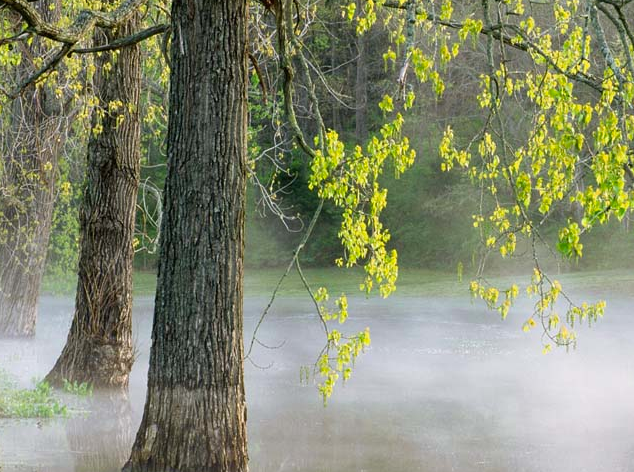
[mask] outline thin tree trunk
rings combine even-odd
[[[4,162],[0,164],[0,336],[34,337],[37,314],[37,301],[45,264],[46,252],[50,235],[55,197],[55,186],[58,170],[58,156],[68,129],[59,100],[49,86],[35,87],[31,86],[14,102],[11,112],[2,117],[1,146]],[[21,65],[16,66],[17,81],[31,74],[35,67],[31,58],[39,55],[41,40],[36,38],[31,46],[20,43],[23,49]],[[58,0],[43,1],[39,8],[46,19],[52,20],[59,8]]]
[[[362,35],[357,35],[356,39],[358,54],[356,65],[355,102],[356,102],[355,123],[355,136],[358,143],[364,144],[367,138],[368,133],[367,122],[367,47],[367,38],[368,32]],[[358,12],[362,12],[364,0],[356,0],[356,7]]]
[[[132,342],[132,278],[133,244],[137,196],[140,172],[140,126],[139,115],[140,71],[140,52],[138,44],[120,50],[115,54],[103,53],[96,58],[95,86],[99,97],[100,111],[93,114],[93,133],[88,143],[86,184],[80,214],[80,248],[79,269],[74,318],[65,347],[46,380],[57,386],[65,380],[91,383],[96,387],[127,387],[134,356]],[[132,34],[137,30],[138,18],[132,18],[113,33],[108,33],[109,41]],[[106,64],[113,64],[108,73]],[[100,32],[101,38],[107,33]]]
[[[333,99],[329,101],[331,101],[332,111],[332,129],[342,129],[342,122],[340,110],[340,105]],[[336,38],[331,38],[330,43],[330,67],[334,71],[337,63],[337,46],[338,42]]]
[[[130,458],[124,470],[138,472],[243,472],[247,471],[246,410],[243,376],[243,263],[246,167],[247,67],[247,0],[174,0],[172,8],[172,58],[168,141],[168,172],[165,186],[157,295],[155,307],[147,396],[143,419]]]

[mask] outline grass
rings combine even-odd
[[[157,275],[155,272],[145,271],[135,271],[133,274],[133,284],[134,294],[138,296],[152,296],[155,294],[156,286],[156,281]]]
[[[44,294],[66,296],[74,296],[77,283],[77,278],[76,274],[61,276],[56,275],[52,276],[47,274],[43,277],[41,292]],[[137,296],[148,296],[154,294],[156,286],[156,273],[147,271],[135,271],[133,275],[134,293]]]
[[[54,391],[47,382],[42,381],[35,383],[34,388],[30,389],[17,388],[14,382],[6,372],[0,370],[0,418],[48,418],[67,414],[67,407],[59,402],[55,396]]]
[[[464,274],[463,279],[459,280],[457,273],[453,273],[409,268],[401,268],[396,291],[393,296],[402,297],[469,297],[469,283],[473,274]],[[634,293],[634,271],[622,269],[606,271],[583,271],[562,273],[548,272],[550,278],[559,280],[566,289],[577,291],[581,290],[602,293]],[[324,285],[331,294],[344,292],[350,295],[361,295],[359,285],[363,278],[363,271],[359,269],[343,269],[329,268],[325,269],[309,269],[303,270],[313,290]],[[245,294],[253,296],[267,296],[272,292],[284,270],[267,269],[260,271],[247,271],[245,282]],[[307,295],[297,272],[293,270],[285,280],[280,293],[282,297],[301,297]],[[502,287],[517,283],[520,287],[526,286],[530,279],[530,273],[506,275],[493,275],[488,279],[492,284]]]
[[[54,389],[45,381],[34,381],[34,388],[18,388],[14,379],[9,373],[0,368],[0,418],[50,418],[58,416],[66,416],[70,413],[68,407],[60,401]],[[92,384],[84,382],[70,382],[64,378],[62,392],[79,397],[90,397],[94,393]]]
[[[77,278],[75,274],[67,274],[63,275],[57,274],[52,275],[50,274],[45,274],[42,281],[41,292],[45,294],[60,295],[70,295],[74,294],[76,288]]]
[[[76,381],[72,382],[66,379],[63,379],[63,388],[64,392],[74,395],[83,397],[88,396],[92,396],[93,392],[93,387],[91,383],[85,382],[80,383]]]
[[[396,295],[405,296],[448,296],[465,293],[468,284],[459,282],[457,275],[419,269],[401,269],[397,286]],[[344,292],[350,295],[356,294],[362,295],[359,286],[365,276],[362,269],[312,268],[314,269],[304,269],[304,273],[312,289],[315,290],[322,286],[327,288],[331,294]],[[248,270],[245,279],[245,291],[246,295],[264,296],[269,295],[275,287],[280,277],[284,273],[284,269]],[[305,296],[306,290],[296,270],[291,270],[280,291],[280,295],[288,297]]]
[[[634,270],[620,269],[614,270],[592,271],[573,272],[564,274],[557,277],[565,287],[568,286],[575,290],[582,290],[600,294],[617,294],[630,295],[634,293]]]
[[[397,294],[416,295],[449,295],[455,291],[464,291],[466,285],[458,283],[456,274],[444,274],[432,271],[406,269],[401,271],[397,290]],[[303,270],[310,285],[314,289],[323,286],[327,287],[332,293],[345,292],[350,294],[359,293],[359,285],[363,279],[363,271],[359,269],[311,268]],[[250,296],[265,296],[270,294],[284,272],[284,268],[275,269],[268,268],[264,269],[247,269],[245,277],[245,295]],[[42,292],[47,294],[73,296],[76,286],[76,277],[47,277],[43,281]],[[137,271],[133,274],[134,296],[153,296],[156,288],[156,276],[155,272]],[[304,296],[306,292],[296,270],[292,270],[286,278],[279,295],[291,297]]]
[[[468,296],[469,274],[465,274],[463,281],[459,281],[456,271],[452,273],[409,268],[401,268],[395,295],[413,297],[439,297]],[[634,293],[634,271],[623,269],[607,271],[583,271],[558,274],[553,272],[549,273],[551,278],[560,280],[564,285],[577,290],[604,291],[608,293],[619,291]],[[363,279],[362,269],[311,268],[303,270],[312,289],[324,286],[333,294],[344,292],[350,295],[363,295],[359,290],[359,285]],[[275,269],[247,269],[245,277],[245,295],[250,296],[267,296],[271,294],[285,270],[281,268]],[[43,285],[43,293],[70,296],[74,294],[76,278],[45,277]],[[156,288],[156,276],[154,272],[134,271],[134,296],[153,296]],[[306,293],[302,282],[296,271],[292,270],[285,280],[278,295],[286,297],[304,297]],[[517,283],[522,286],[529,280],[529,274],[491,276],[490,282],[502,286]]]

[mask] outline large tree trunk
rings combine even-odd
[[[58,156],[68,128],[59,100],[49,86],[36,87],[31,85],[13,104],[11,112],[3,111],[0,144],[4,162],[0,164],[0,336],[33,336],[35,332],[37,300],[43,275],[47,248],[50,234],[55,196],[55,185],[58,169]],[[21,65],[17,66],[14,79],[18,82],[31,75],[36,68],[31,58],[39,56],[41,39],[35,38],[31,46],[19,43],[23,49]],[[58,0],[42,1],[39,8],[46,19],[51,20],[59,8]]]
[[[246,411],[243,375],[243,266],[246,162],[247,72],[247,0],[174,0],[172,8],[172,58],[168,142],[168,170],[164,194],[161,248],[146,402],[143,419],[130,458],[124,470],[138,472],[242,472],[247,470]]]
[[[58,386],[64,380],[92,383],[96,387],[127,387],[134,356],[132,342],[132,277],[133,243],[137,195],[140,170],[140,124],[139,120],[140,56],[139,45],[122,48],[115,57],[112,53],[103,53],[96,58],[95,86],[99,99],[100,111],[93,114],[93,130],[102,130],[92,134],[88,145],[86,186],[80,213],[80,252],[78,282],[73,322],[63,352],[46,380]],[[133,18],[117,29],[116,33],[98,32],[97,37],[107,35],[110,41],[136,32],[138,19]],[[108,73],[105,65],[111,63],[112,67]]]

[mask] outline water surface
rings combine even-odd
[[[344,327],[350,332],[370,326],[373,346],[358,360],[351,381],[340,387],[324,409],[313,382],[300,382],[300,366],[312,364],[324,343],[323,333],[307,299],[278,300],[261,330],[259,339],[267,345],[285,344],[278,350],[255,349],[253,363],[246,363],[250,465],[252,471],[352,472],[450,471],[523,472],[631,472],[634,468],[634,334],[634,298],[610,300],[608,317],[590,330],[580,330],[580,348],[570,354],[560,350],[542,356],[539,332],[523,333],[520,327],[530,311],[529,303],[520,306],[506,321],[463,298],[395,298],[388,300],[352,299],[350,320]],[[64,397],[78,412],[67,418],[48,420],[0,420],[0,471],[5,472],[117,472],[126,459],[143,411],[153,301],[148,298],[135,301],[134,317],[136,343],[139,355],[131,376],[129,396],[125,397],[98,393],[87,399]],[[72,299],[42,297],[37,337],[31,341],[3,340],[0,346],[0,367],[16,375],[22,385],[29,386],[33,377],[43,377],[53,364],[64,343],[72,312]],[[247,338],[267,301],[262,298],[246,298],[245,319]]]

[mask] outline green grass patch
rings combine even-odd
[[[468,285],[466,281],[460,282],[457,273],[452,274],[418,269],[406,269],[399,270],[399,278],[397,282],[395,296],[454,296],[467,293]],[[349,269],[327,268],[311,268],[303,271],[306,278],[311,288],[315,290],[320,287],[326,287],[331,294],[344,293],[350,296],[365,294],[359,290],[364,278],[364,270],[357,268]],[[250,296],[266,296],[271,294],[286,269],[265,269],[247,271],[245,279],[245,295]],[[306,291],[302,281],[297,272],[294,268],[286,278],[279,292],[280,296],[293,297],[306,296]]]
[[[85,382],[80,383],[76,381],[72,382],[66,379],[63,379],[63,388],[64,392],[74,395],[82,397],[88,396],[92,396],[93,392],[93,387],[91,383]]]
[[[133,271],[133,291],[135,296],[154,296],[156,289],[157,275],[155,272],[145,271]]]
[[[559,280],[565,288],[569,288],[573,290],[582,290],[598,294],[614,294],[631,295],[634,291],[634,270],[630,270],[618,269],[619,270],[601,271],[585,271],[573,272],[551,277]]]
[[[465,273],[461,282],[456,272],[446,272],[409,268],[400,268],[396,291],[393,296],[424,297],[452,297],[469,295],[468,286],[471,276]],[[576,271],[558,274],[555,270],[547,272],[550,277],[561,281],[565,289],[586,290],[609,293],[617,291],[634,293],[634,270],[619,269],[610,271]],[[320,287],[326,287],[331,294],[345,293],[350,296],[364,294],[358,289],[364,277],[363,269],[342,269],[334,268],[310,268],[303,270],[310,287],[314,290]],[[270,296],[286,268],[266,268],[246,270],[244,292],[246,296]],[[147,271],[135,271],[133,275],[134,296],[154,296],[156,287],[156,273]],[[306,296],[305,288],[296,270],[292,269],[285,279],[278,295],[288,297],[299,297]],[[75,293],[76,279],[71,283],[58,278],[54,280],[44,278],[43,293],[69,296]],[[516,283],[521,287],[526,285],[530,279],[530,273],[510,275],[492,275],[488,280],[499,287]]]
[[[67,414],[67,407],[59,402],[55,396],[52,388],[47,382],[41,381],[36,383],[33,389],[29,389],[17,388],[15,383],[6,372],[0,370],[0,417],[5,418],[48,418]]]
[[[41,291],[43,294],[60,295],[74,295],[76,288],[77,278],[76,274],[45,274],[42,281]]]
[[[54,275],[56,276],[46,275],[43,278],[41,291],[43,294],[65,296],[74,296],[77,284],[77,274],[69,274],[64,276]],[[135,296],[147,296],[154,295],[156,287],[156,273],[147,271],[135,271],[133,274],[133,288]]]
[[[465,293],[467,285],[458,282],[457,274],[450,274],[418,269],[401,269],[396,294],[400,295],[417,296],[454,295],[458,293]],[[304,273],[310,286],[314,290],[322,286],[327,288],[332,293],[344,292],[350,295],[361,294],[359,287],[363,280],[364,274],[363,270],[358,268],[348,269],[340,269],[334,268],[312,268],[304,269]],[[271,294],[286,268],[266,268],[264,269],[247,269],[245,277],[245,295],[250,296],[267,296]],[[76,283],[76,276],[51,278],[45,277],[42,288],[42,293],[57,295],[71,296],[75,293]],[[135,271],[133,275],[134,296],[154,296],[156,288],[156,276],[155,272]],[[280,291],[280,295],[291,297],[306,296],[306,290],[297,272],[294,268],[285,279]]]

